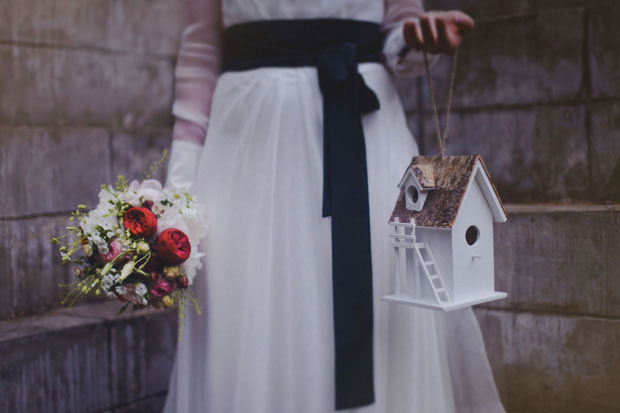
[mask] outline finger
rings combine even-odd
[[[422,42],[421,29],[416,22],[411,21],[405,23],[403,28],[404,32],[405,41],[407,45],[416,49],[421,49],[423,45]]]
[[[443,18],[438,18],[436,22],[438,37],[438,44],[440,51],[446,53],[450,53],[452,50],[449,34],[445,22]]]
[[[458,34],[454,32],[444,18],[438,18],[436,23],[437,27],[438,37],[438,42],[440,50],[445,53],[452,53],[455,49],[459,47],[462,41],[462,37]]]
[[[466,33],[472,30],[475,26],[475,21],[468,15],[459,11],[454,13],[453,20],[454,24],[458,27],[459,31],[463,33]]]
[[[424,48],[431,53],[438,53],[439,50],[438,45],[438,41],[437,34],[434,17],[430,16],[424,16],[420,19],[423,36],[423,40]]]

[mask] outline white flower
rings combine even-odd
[[[139,296],[143,296],[147,293],[147,289],[144,283],[137,283],[135,286],[135,293]]]
[[[123,286],[117,286],[115,290],[117,294],[122,295],[126,294],[127,292],[127,288]]]
[[[156,202],[152,207],[152,212],[156,214],[157,215],[161,216],[168,208],[167,206],[162,204],[161,202]]]
[[[155,204],[159,202],[162,198],[162,186],[159,181],[152,179],[147,179],[140,183],[135,180],[131,182],[125,195],[124,198],[126,202],[133,206],[140,206],[141,204],[140,198],[144,201],[151,201]]]
[[[192,250],[190,256],[182,265],[184,269],[190,285],[191,285],[196,275],[198,270],[202,268],[202,264],[201,259],[204,255],[204,253]]]

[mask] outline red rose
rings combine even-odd
[[[125,227],[132,235],[140,237],[148,238],[154,235],[157,230],[157,218],[149,209],[142,207],[132,207],[127,210],[123,218],[123,222]]]
[[[159,278],[150,288],[150,293],[155,297],[160,298],[173,292],[175,288],[174,283],[170,282],[163,278]]]
[[[179,265],[188,259],[191,253],[191,246],[188,237],[180,230],[172,228],[162,231],[155,247],[159,259],[170,265]]]

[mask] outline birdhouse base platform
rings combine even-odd
[[[420,300],[408,295],[391,295],[382,297],[383,300],[413,306],[431,309],[445,312],[462,308],[507,297],[507,293],[501,292],[492,292],[492,293],[478,297],[473,299],[458,301],[443,302],[440,304],[435,301],[425,300]]]

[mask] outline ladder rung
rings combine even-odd
[[[421,243],[416,243],[415,246],[420,249],[425,249],[427,248],[426,243],[425,243],[419,242]]]
[[[435,265],[434,261],[426,261],[425,260],[424,265],[428,266],[429,265]]]
[[[429,276],[431,277],[429,278],[434,279],[439,279],[440,277],[440,275],[436,274],[434,274]]]
[[[446,291],[445,288],[440,288],[436,289],[437,294],[438,293],[441,293]]]

